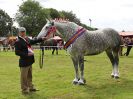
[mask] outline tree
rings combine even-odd
[[[46,10],[40,6],[39,2],[32,0],[28,0],[24,2],[23,2],[21,6],[20,5],[19,10],[17,14],[16,15],[16,19],[19,25],[25,27],[27,30],[27,34],[33,36],[37,35],[41,30],[43,26],[44,26],[46,22],[46,18],[47,14],[46,15]]]
[[[74,22],[79,25],[84,27],[85,28],[89,30],[94,30],[94,29],[80,22],[80,18],[79,20],[75,14],[74,15],[72,11],[68,12],[64,11],[61,11],[60,14],[61,14],[63,18],[69,19],[70,21]]]
[[[48,15],[51,17],[49,18],[55,19],[56,18],[60,18],[61,17],[60,13],[55,9],[51,8],[46,10],[48,11]]]
[[[12,28],[12,34],[15,36],[19,35],[18,34],[18,28],[14,26]]]
[[[64,11],[61,11],[60,13],[63,17],[64,18],[69,19],[71,21],[76,23],[80,25],[80,20],[76,17],[75,13],[74,15],[72,11],[68,12]]]
[[[0,10],[0,36],[7,36],[10,32],[11,34],[11,29],[13,24],[12,20],[8,14],[4,11],[1,9]]]

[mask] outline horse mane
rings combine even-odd
[[[52,21],[57,22],[66,23],[70,22],[69,19],[61,18],[56,18]]]
[[[64,23],[68,23],[72,24],[76,26],[80,26],[74,22],[70,21],[68,20],[70,19],[60,18],[54,18],[56,19],[52,20],[52,22]],[[81,25],[80,27],[82,27]]]

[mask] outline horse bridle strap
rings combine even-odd
[[[64,48],[66,49],[73,43],[74,43],[75,40],[83,34],[86,30],[85,28],[82,28],[78,30],[69,40],[65,43]]]
[[[54,26],[53,26],[49,28],[48,32],[45,37],[48,37],[51,33],[56,31],[56,27]]]

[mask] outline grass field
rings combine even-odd
[[[64,50],[60,50],[62,51],[59,51],[59,55],[51,55],[51,51],[45,51],[44,68],[40,69],[38,65],[39,64],[38,59],[39,61],[39,51],[35,51],[35,55],[36,61],[33,66],[33,81],[36,87],[39,91],[35,93],[31,93],[30,95],[26,96],[21,95],[20,88],[20,82],[19,78],[20,73],[18,65],[18,58],[20,57],[15,56],[14,52],[0,52],[0,99],[133,99],[133,51],[128,57],[124,56],[120,56],[120,67],[119,69],[121,78],[117,80],[111,78],[110,76],[112,69],[111,64],[105,53],[99,54],[101,55],[85,57],[86,62],[85,63],[85,71],[86,85],[82,86],[72,84],[72,80],[74,79],[74,70],[72,62],[69,56],[66,56],[66,54]]]

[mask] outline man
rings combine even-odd
[[[124,55],[128,56],[131,50],[133,43],[133,39],[129,38],[128,37],[126,44],[127,42],[127,50],[125,54]]]
[[[127,46],[127,53],[126,51],[125,55],[128,56],[131,50],[133,44],[133,40],[132,39],[128,40],[130,41]]]
[[[26,35],[26,29],[24,27],[20,27],[19,30],[19,34],[18,39],[15,43],[15,54],[19,56],[20,56],[19,63],[20,70],[21,74],[20,79],[21,77],[21,84],[22,94],[28,94],[30,92],[37,91],[32,83],[32,64],[35,62],[34,57],[34,53],[32,48],[31,45],[42,41],[47,39],[45,37],[43,38],[38,39],[34,40],[29,39]]]

